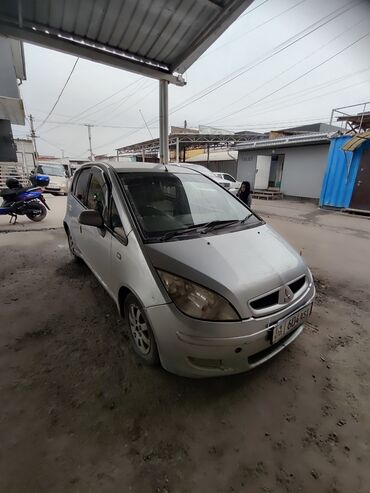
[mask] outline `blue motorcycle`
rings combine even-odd
[[[43,189],[41,187],[47,186],[49,182],[49,177],[45,175],[31,175],[30,180],[33,186],[27,187],[22,187],[19,180],[15,177],[11,177],[6,180],[6,184],[7,188],[0,191],[0,195],[3,199],[3,203],[0,207],[0,215],[11,215],[9,223],[15,224],[19,215],[25,215],[31,220],[37,222],[41,221],[47,216],[47,209],[50,210],[42,194]]]

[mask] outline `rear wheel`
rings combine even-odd
[[[145,364],[152,366],[157,365],[159,361],[158,351],[154,335],[144,310],[136,297],[131,294],[129,294],[125,300],[124,309],[126,323],[128,327],[131,343],[135,352]]]
[[[30,207],[30,211],[26,212],[26,216],[31,220],[35,222],[39,222],[43,220],[46,216],[47,215],[47,211],[46,207],[42,204],[38,202],[34,202]]]

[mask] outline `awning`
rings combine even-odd
[[[254,0],[41,0],[0,0],[0,34],[19,39],[42,46],[158,79],[162,79],[180,85],[185,84],[182,75]]]
[[[370,130],[359,134],[356,134],[353,138],[347,141],[345,145],[342,146],[342,150],[346,151],[350,151],[352,152],[359,148],[365,141],[370,139]]]

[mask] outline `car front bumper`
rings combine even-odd
[[[66,194],[68,191],[68,186],[66,185],[49,184],[48,186],[44,188],[45,192],[54,193],[61,193]]]
[[[297,338],[303,332],[304,324],[295,328],[274,344],[271,344],[271,332],[274,326],[313,302],[315,295],[315,289],[313,283],[298,302],[286,309],[272,315],[258,318],[252,318],[235,322],[211,322],[196,320],[186,316],[179,312],[173,304],[160,305],[148,308],[147,313],[155,335],[162,365],[165,369],[175,374],[190,377],[207,377],[236,374],[250,370],[263,363],[278,353]]]

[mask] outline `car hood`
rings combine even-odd
[[[180,240],[153,244],[146,244],[145,248],[154,267],[177,275],[192,281],[210,289],[222,295],[232,303],[243,318],[251,315],[247,304],[249,300],[275,289],[307,272],[307,268],[303,260],[293,248],[277,233],[269,225],[263,225],[256,227],[234,232],[226,230],[200,238],[184,238]]]

